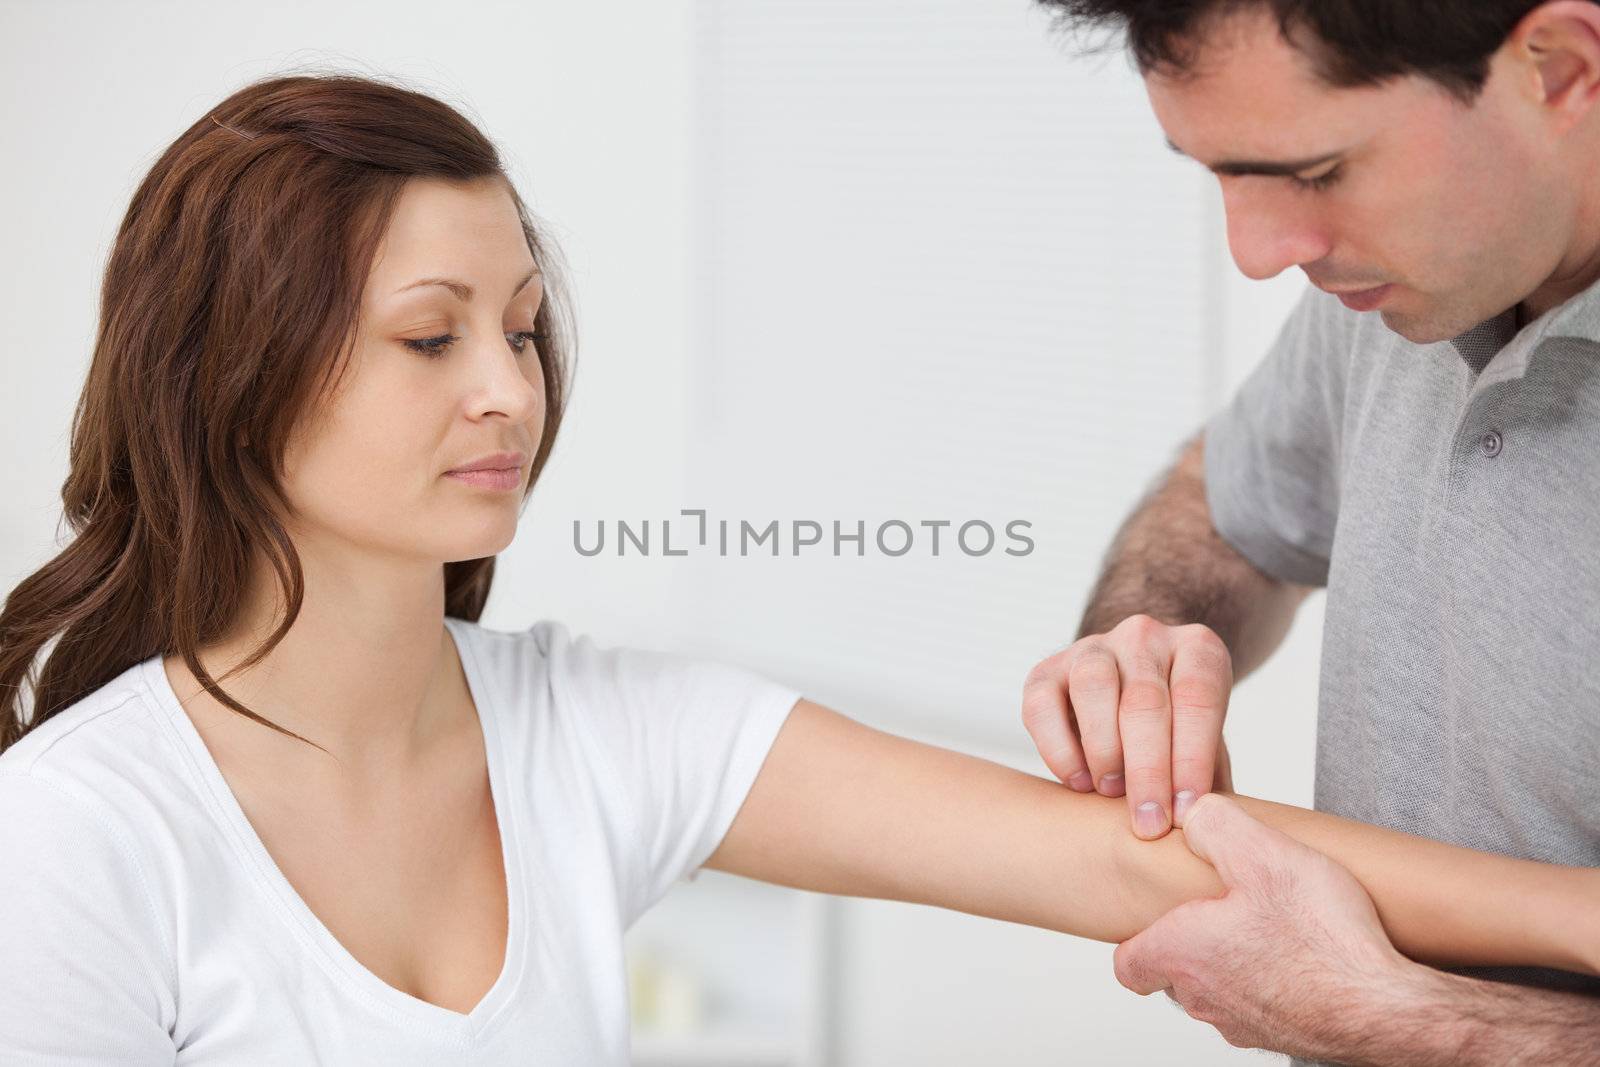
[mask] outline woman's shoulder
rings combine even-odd
[[[129,764],[150,757],[150,742],[157,732],[157,709],[146,689],[144,674],[151,661],[138,662],[36,725],[0,755],[0,775],[22,775],[50,783],[69,793]]]
[[[713,653],[612,642],[573,630],[559,620],[543,619],[515,632],[483,631],[491,655],[503,658],[495,673],[508,680],[508,705],[531,711],[534,722],[568,727],[572,735],[593,737],[615,757],[627,753],[716,751],[725,740],[750,728],[750,723],[779,723],[802,694],[786,682]]]
[[[711,654],[619,642],[585,632],[576,632],[562,621],[545,618],[517,630],[500,630],[459,619],[450,620],[459,633],[466,633],[475,655],[482,657],[485,667],[512,687],[517,696],[537,696],[558,704],[598,702],[612,707],[641,703],[648,705],[676,699],[695,689],[733,691],[776,687],[757,672]]]
[[[493,627],[476,620],[448,616],[446,620],[457,634],[465,633],[475,645],[506,654],[537,657],[547,659],[558,658],[580,652],[604,651],[629,652],[637,650],[610,645],[584,631],[575,631],[562,620],[547,618],[509,629]]]
[[[0,756],[0,864],[68,864],[105,871],[150,866],[155,858],[171,851],[174,829],[202,818],[192,781],[177,750],[174,727],[149,675],[162,669],[159,656],[137,662],[34,727]]]
[[[58,1012],[62,990],[77,1009],[94,1013],[96,1025],[123,1027],[131,1011],[140,1012],[132,1021],[159,1034],[175,1016],[177,969],[172,916],[152,884],[152,871],[129,836],[129,821],[100,795],[76,781],[64,761],[54,756],[26,763],[13,759],[0,766],[0,893],[19,920],[0,926],[0,1001],[0,1029],[46,1025]]]
[[[504,629],[490,626],[478,620],[447,616],[445,620],[455,634],[467,637],[476,648],[498,653],[548,655],[553,648],[563,648],[571,641],[571,634],[564,623],[551,619],[543,619],[518,628]]]
[[[536,695],[560,698],[568,695],[571,686],[616,679],[620,673],[629,674],[676,657],[653,650],[608,644],[584,632],[576,633],[560,620],[546,618],[514,630],[495,629],[474,621],[450,619],[456,633],[465,637],[473,655],[481,661],[483,667],[521,696]]]
[[[144,730],[138,723],[149,711],[136,696],[122,694],[114,701],[97,691],[45,721],[0,756],[0,895],[19,905],[32,922],[59,930],[90,916],[113,917],[133,935],[161,943],[139,829],[145,808],[139,784],[149,776],[136,769],[138,742],[128,740]]]

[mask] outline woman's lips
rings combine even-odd
[[[521,466],[503,469],[488,469],[468,471],[455,471],[447,472],[447,476],[472,486],[498,490],[509,490],[519,488],[521,481]]]

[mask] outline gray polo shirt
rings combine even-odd
[[[1315,796],[1318,809],[1464,846],[1559,864],[1600,867],[1600,282],[1518,330],[1512,309],[1449,341],[1418,346],[1389,330],[1377,313],[1352,313],[1334,297],[1309,286],[1259,367],[1205,429],[1205,471],[1210,510],[1220,534],[1264,572],[1291,582],[1328,587],[1320,684]],[[1468,974],[1600,993],[1600,980],[1519,968]]]

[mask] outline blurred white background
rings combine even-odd
[[[1121,53],[1079,58],[1029,0],[618,0],[608,3],[281,2],[273,4],[0,2],[0,57],[11,152],[0,203],[7,243],[0,297],[10,343],[1,364],[0,572],[8,589],[56,552],[69,420],[88,363],[104,257],[134,186],[162,149],[208,107],[251,79],[308,66],[397,75],[461,108],[502,146],[519,188],[551,227],[572,266],[582,342],[571,414],[515,544],[503,555],[485,624],[511,630],[549,616],[609,644],[634,644],[744,662],[868,723],[1048,775],[1020,724],[1020,683],[1033,662],[1070,641],[1110,535],[1179,445],[1252,368],[1299,290],[1300,275],[1248,283],[1227,258],[1215,185],[1200,168],[1171,154]],[[1139,999],[1114,982],[1110,946],[922,907],[815,897],[706,873],[679,887],[632,932],[639,1063],[862,1064],[1257,1063],[1160,997]],[[1321,597],[1308,601],[1284,649],[1235,692],[1227,731],[1240,791],[1302,805],[1310,802]],[[572,524],[672,519],[686,507],[737,522],[867,523],[868,555],[737,556],[578,555]],[[1030,521],[1033,553],[882,555],[870,532],[888,520]]]

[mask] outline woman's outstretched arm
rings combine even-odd
[[[1223,886],[1215,870],[1188,850],[1179,830],[1151,843],[1129,833],[1122,801],[1084,793],[996,763],[876,730],[807,700],[800,700],[780,732],[741,810],[707,867],[777,884],[833,894],[890,899],[931,905],[1111,942],[1125,941],[1184,900],[1221,895]],[[1461,848],[1312,811],[1239,796],[1249,814],[1325,854],[1351,872],[1368,892],[1395,947],[1416,960],[1441,966],[1525,964],[1600,975],[1600,870],[1542,864]]]

